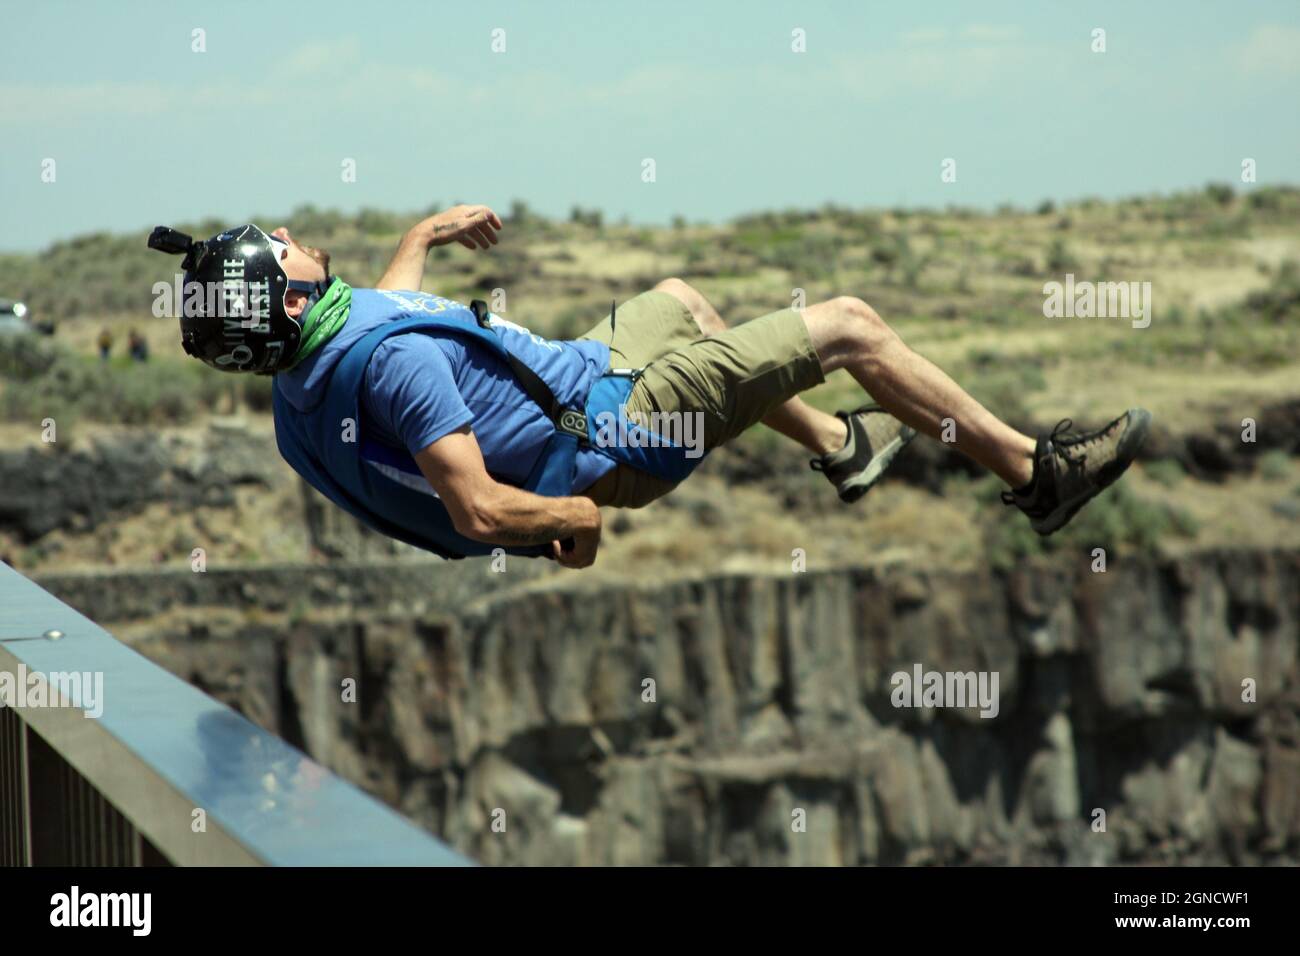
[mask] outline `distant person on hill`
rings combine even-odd
[[[101,331],[98,337],[98,347],[101,360],[107,362],[110,358],[114,338],[110,330],[105,326]]]
[[[131,329],[129,333],[128,347],[131,358],[135,361],[141,363],[147,362],[149,358],[149,348],[147,340],[142,336],[135,329]]]
[[[489,207],[461,205],[424,220],[409,230],[375,289],[354,289],[330,274],[328,253],[299,243],[282,227],[268,235],[255,225],[243,225],[201,242],[161,226],[150,236],[150,247],[184,255],[185,280],[203,293],[179,313],[184,351],[219,370],[274,375],[274,419],[280,453],[309,483],[373,529],[447,557],[507,553],[551,557],[567,567],[584,567],[595,561],[603,526],[599,506],[640,507],[674,489],[709,452],[760,421],[805,447],[844,501],[853,502],[870,488],[917,431],[944,440],[1003,478],[1003,501],[1020,509],[1040,535],[1053,533],[1130,465],[1147,433],[1150,414],[1134,407],[1096,431],[1067,435],[1068,420],[1033,439],[994,417],[935,365],[911,350],[866,301],[844,295],[800,309],[785,308],[730,328],[703,295],[681,279],[670,278],[624,303],[574,341],[549,341],[490,312],[483,302],[464,304],[419,291],[429,248],[454,242],[483,251],[495,244],[503,223]],[[830,415],[810,407],[797,396],[843,368],[880,403]]]

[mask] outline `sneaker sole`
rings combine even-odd
[[[846,482],[837,490],[840,498],[845,504],[852,504],[864,496],[879,480],[903,448],[915,438],[917,433],[914,429],[905,426],[898,436],[890,442],[870,461],[865,469]]]
[[[1148,434],[1151,416],[1146,409],[1138,409],[1130,415],[1130,425],[1121,439],[1116,459],[1100,472],[1097,485],[1088,495],[1061,506],[1039,522],[1031,523],[1033,530],[1043,536],[1050,535],[1068,523],[1081,508],[1117,480],[1133,462]]]

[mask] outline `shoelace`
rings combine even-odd
[[[1067,418],[1058,421],[1047,438],[1054,450],[1059,452],[1066,461],[1080,468],[1086,463],[1086,454],[1071,450],[1087,445],[1101,438],[1108,430],[1110,426],[1091,435],[1070,435],[1069,431],[1073,426],[1073,419]],[[1002,491],[1001,499],[1005,505],[1018,504],[1016,496],[1012,491]]]
[[[1059,422],[1049,437],[1054,447],[1058,448],[1064,458],[1076,464],[1083,464],[1087,457],[1086,453],[1081,453],[1083,448],[1103,440],[1122,419],[1123,416],[1095,432],[1076,435],[1064,434],[1073,424],[1071,419],[1064,419]]]
[[[1068,418],[1059,421],[1050,434],[1048,440],[1054,449],[1058,450],[1066,460],[1077,465],[1082,465],[1087,456],[1078,457],[1067,449],[1082,444],[1087,444],[1085,436],[1071,436],[1068,432],[1073,426],[1072,419]]]

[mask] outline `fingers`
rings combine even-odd
[[[585,568],[595,563],[595,549],[577,548],[566,550],[563,543],[559,541],[551,541],[551,555],[557,563],[567,568],[578,569]]]
[[[490,226],[485,223],[475,227],[472,233],[478,241],[482,249],[486,249],[491,245],[496,245],[498,241]]]
[[[500,218],[491,208],[484,205],[471,206],[466,208],[476,217],[481,215],[487,223],[496,230],[503,230],[503,224]]]
[[[483,227],[469,220],[460,227],[457,241],[471,249],[481,249],[486,250],[490,244],[496,244],[495,238],[488,240],[483,233]]]
[[[481,249],[486,249],[498,243],[495,231],[503,228],[500,219],[493,210],[485,206],[469,207],[468,221],[470,225],[468,231],[478,242]]]
[[[487,206],[472,206],[462,205],[454,208],[441,215],[447,219],[452,235],[446,241],[452,238],[468,249],[477,250],[486,250],[499,243],[496,232],[504,227],[499,216]]]

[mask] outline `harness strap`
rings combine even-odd
[[[588,444],[588,426],[585,411],[563,408],[545,381],[531,368],[520,360],[508,349],[503,349],[504,356],[512,372],[525,392],[544,412],[558,431],[574,438],[584,447]],[[484,301],[475,299],[469,305],[480,327],[491,330],[488,306]]]

